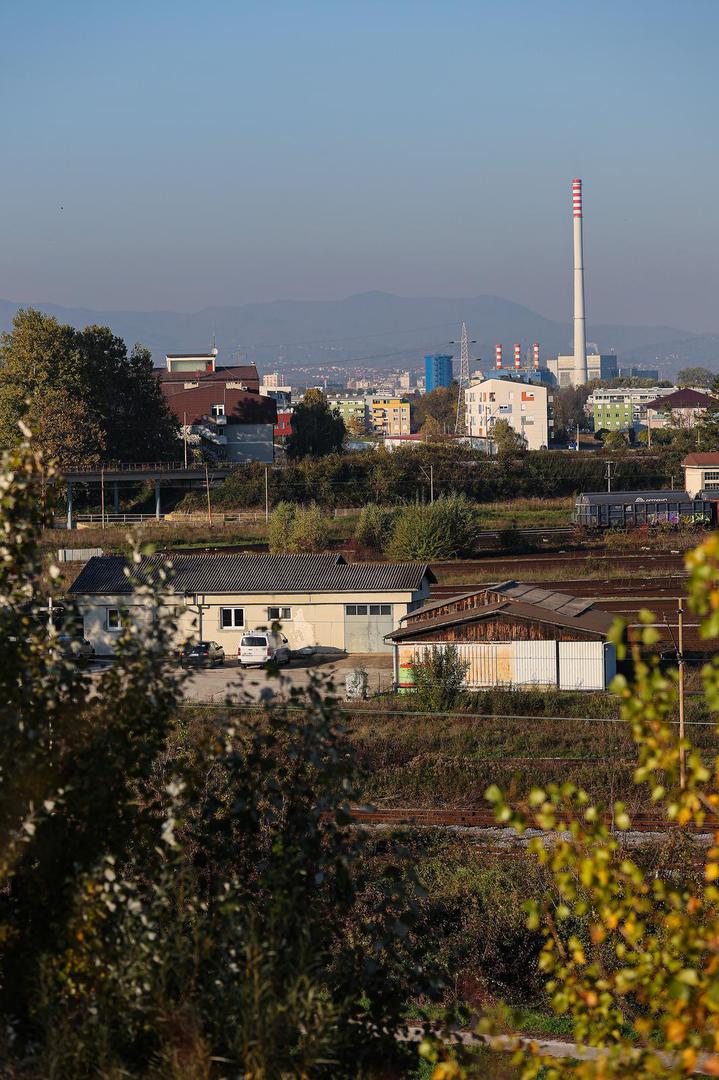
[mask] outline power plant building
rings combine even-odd
[[[555,358],[551,358],[546,361],[546,366],[557,387],[580,386],[591,380],[608,380],[618,377],[618,362],[616,354],[606,354],[590,353],[585,355],[585,369],[578,369],[574,355],[561,355]]]
[[[435,354],[425,355],[425,389],[427,393],[439,388],[447,388],[451,385],[453,378],[453,359],[452,355]]]

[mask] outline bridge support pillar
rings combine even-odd
[[[113,506],[115,515],[119,515],[120,511],[120,506],[119,485],[116,481],[113,484]]]
[[[159,520],[161,516],[161,498],[160,496],[161,484],[159,479],[155,479],[155,517]]]
[[[67,529],[72,530],[74,526],[73,515],[73,486],[71,481],[67,481]]]

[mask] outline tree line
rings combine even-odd
[[[167,406],[154,371],[151,354],[145,347],[136,344],[129,352],[124,341],[106,327],[92,325],[78,330],[34,309],[22,309],[14,316],[12,330],[0,335],[0,448],[11,449],[23,439],[19,424],[23,423],[33,432],[37,446],[64,468],[91,468],[108,461],[138,462],[178,459],[181,454],[177,421]]]
[[[266,472],[271,505],[281,502],[306,504],[315,503],[324,507],[361,507],[370,502],[382,504],[430,499],[432,487],[435,495],[457,493],[479,503],[537,496],[558,497],[606,489],[606,463],[593,452],[561,453],[554,451],[533,451],[489,458],[482,452],[465,447],[436,443],[391,451],[381,448],[348,454],[337,453],[294,461],[281,468],[252,463],[237,466],[213,494],[213,503],[219,510],[264,507]],[[682,486],[681,453],[628,452],[623,455],[613,454],[615,488],[629,490]],[[202,506],[201,495],[188,495],[182,506],[189,508]]]

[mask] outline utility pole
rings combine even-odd
[[[104,479],[104,464],[101,468],[101,528],[104,529],[105,525],[105,502]]]
[[[684,746],[685,730],[685,671],[683,641],[683,599],[681,596],[678,601],[678,689],[679,711],[679,739],[680,743],[679,758],[679,766],[680,788],[684,789],[686,785],[686,750]]]
[[[607,483],[607,492],[611,493],[612,489],[613,467],[614,463],[608,460],[605,464],[605,476]]]
[[[186,410],[183,414],[183,432],[184,454],[184,468],[187,469],[188,467],[188,454],[187,431],[187,415]]]
[[[433,468],[433,464],[430,464],[430,500],[432,505],[434,501],[434,491]]]
[[[211,499],[210,492],[209,473],[208,464],[205,462],[206,486],[207,502],[208,524],[211,529],[212,526],[212,520]]]
[[[267,525],[269,518],[269,491],[268,468],[266,465],[265,470],[265,521]]]
[[[576,450],[579,451],[580,447],[580,427],[579,422],[577,422],[576,433]]]

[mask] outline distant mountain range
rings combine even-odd
[[[93,323],[109,326],[129,344],[140,342],[151,349],[156,366],[163,364],[165,352],[199,351],[209,348],[214,337],[223,363],[236,362],[240,354],[265,369],[337,365],[380,368],[417,367],[426,351],[460,352],[448,342],[459,337],[462,320],[477,343],[472,346],[472,357],[481,357],[486,368],[492,367],[495,342],[505,345],[505,363],[511,362],[512,343],[519,340],[525,349],[532,341],[539,341],[543,357],[572,351],[572,324],[552,321],[517,303],[490,295],[462,299],[408,298],[373,291],[335,301],[279,301],[210,308],[188,314],[165,311],[102,311],[35,302],[34,306],[78,328]],[[719,370],[719,334],[697,334],[667,326],[589,325],[588,337],[603,352],[616,351],[623,367],[631,362],[660,367],[664,375],[673,376],[679,368],[695,363]],[[8,330],[19,303],[0,300],[0,328]]]

